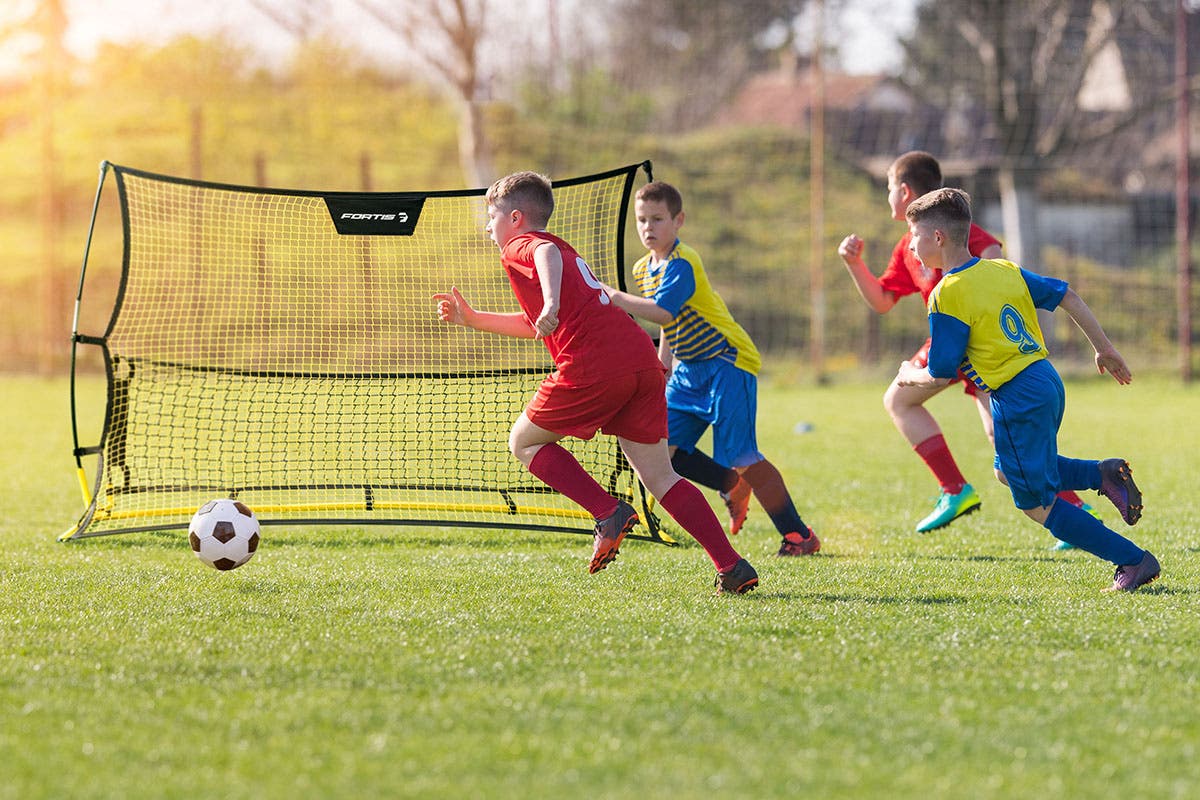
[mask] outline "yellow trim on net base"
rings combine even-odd
[[[374,502],[369,510],[362,502],[329,502],[321,503],[276,505],[256,504],[252,508],[258,513],[279,513],[325,511],[362,511],[385,510],[423,511],[458,511],[462,512],[513,515],[510,506],[500,504],[474,504],[419,502]],[[177,507],[102,513],[96,513],[96,520],[121,520],[141,518],[192,515],[196,509],[192,507]],[[554,517],[592,520],[591,515],[582,510],[543,508],[517,508],[516,512]]]
[[[85,470],[81,467],[77,467],[77,476],[82,494],[85,508],[91,505],[93,499],[88,485]]]

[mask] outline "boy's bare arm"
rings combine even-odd
[[[852,234],[844,238],[837,249],[859,292],[870,308],[880,314],[887,312],[896,304],[895,294],[883,288],[878,279],[869,269],[861,257],[866,245],[857,235]]]
[[[432,296],[437,302],[437,313],[441,321],[498,334],[521,338],[535,338],[535,332],[522,313],[506,313],[480,312],[471,307],[456,287],[452,287],[450,293],[439,293]]]
[[[936,378],[931,375],[927,367],[920,367],[910,361],[903,361],[898,370],[896,381],[898,385],[903,386],[923,387],[944,386],[949,384],[952,379],[942,378]]]
[[[1060,304],[1088,339],[1095,351],[1095,362],[1100,373],[1108,372],[1120,384],[1129,384],[1132,379],[1131,371],[1123,358],[1109,340],[1091,309],[1074,290],[1068,288]]]
[[[660,327],[658,350],[658,354],[660,361],[668,372],[672,370],[673,358],[673,352],[666,336]]]
[[[562,272],[563,268],[561,253],[556,245],[547,242],[537,247],[534,253],[534,262],[541,286],[543,297],[543,309],[534,324],[536,335],[542,337],[550,335],[558,326],[557,313],[560,307]]]
[[[675,317],[656,303],[653,299],[634,295],[626,292],[621,291],[607,285],[603,285],[604,290],[608,293],[614,305],[635,316],[662,325],[669,324]]]

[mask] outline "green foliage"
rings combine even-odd
[[[0,96],[0,168],[7,177],[0,198],[0,245],[6,254],[0,289],[34,302],[35,316],[8,315],[0,321],[0,351],[8,355],[7,368],[32,365],[41,338],[53,335],[54,349],[65,366],[71,315],[69,296],[77,277],[97,182],[97,165],[103,160],[174,175],[193,176],[193,144],[198,145],[200,178],[219,182],[296,187],[332,190],[361,190],[363,158],[369,158],[373,189],[446,189],[463,185],[457,157],[457,119],[454,107],[425,85],[404,83],[373,71],[327,42],[314,42],[308,59],[298,53],[296,68],[279,78],[253,69],[246,53],[222,40],[181,37],[160,47],[107,45],[78,83],[65,89],[53,112],[53,175],[47,175],[42,160],[41,109],[34,87],[20,87]],[[49,240],[38,231],[42,207],[53,202],[59,226]],[[101,246],[93,268],[111,271],[119,267],[119,250]],[[48,281],[59,286],[57,299],[46,297]],[[106,199],[111,205],[117,194],[110,183]]]
[[[934,400],[934,409],[985,504],[982,511],[930,537],[911,533],[935,487],[878,406],[879,384],[807,388],[763,383],[759,435],[825,545],[816,558],[775,560],[775,533],[757,504],[736,544],[764,575],[760,590],[741,598],[711,596],[711,566],[697,546],[626,545],[615,565],[593,577],[585,572],[590,543],[585,537],[498,531],[265,527],[262,549],[248,565],[228,574],[210,570],[193,558],[182,534],[137,534],[62,545],[52,540],[81,506],[72,473],[65,382],[0,377],[6,413],[0,423],[4,486],[14,500],[0,523],[0,673],[2,798],[514,797],[709,798],[716,793],[768,797],[1005,798],[1122,796],[1191,797],[1200,775],[1195,758],[1200,676],[1194,589],[1200,577],[1192,535],[1199,510],[1190,459],[1200,445],[1193,392],[1154,379],[1119,388],[1106,378],[1068,384],[1070,407],[1061,438],[1067,454],[1130,457],[1149,505],[1132,538],[1153,550],[1165,568],[1161,581],[1134,596],[1102,594],[1112,568],[1085,553],[1052,553],[1050,535],[1015,511],[1005,489],[989,479],[990,454],[971,403],[951,391]],[[1109,525],[1119,524],[1114,510],[1091,495]],[[812,423],[811,433],[792,433],[798,419]]]

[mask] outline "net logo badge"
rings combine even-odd
[[[333,225],[339,235],[411,236],[415,233],[425,198],[424,194],[336,194],[323,197]]]
[[[408,218],[407,212],[400,212],[389,214],[365,213],[360,213],[346,212],[341,215],[340,220],[378,220],[385,221],[398,220],[402,222],[407,222]]]

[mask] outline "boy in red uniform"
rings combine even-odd
[[[457,289],[435,295],[440,320],[502,335],[543,339],[556,366],[512,426],[509,449],[537,478],[585,508],[595,519],[594,551],[589,569],[594,574],[615,559],[624,536],[640,521],[634,507],[606,492],[558,441],[568,435],[589,440],[598,430],[616,437],[641,482],[676,521],[703,546],[717,569],[717,591],[743,594],[758,585],[757,572],[731,546],[722,527],[698,488],[675,474],[668,454],[664,372],[650,337],[624,312],[615,306],[582,257],[567,243],[544,230],[555,205],[549,179],[534,172],[519,172],[498,180],[487,192],[488,232],[500,249],[502,262],[522,312],[510,313],[483,312],[472,308]]]
[[[977,510],[981,504],[978,494],[962,474],[933,416],[925,407],[926,402],[952,384],[962,380],[964,391],[973,398],[986,433],[994,446],[994,434],[988,394],[960,376],[954,382],[929,386],[904,385],[893,379],[883,398],[884,405],[894,423],[939,482],[940,493],[934,510],[916,525],[917,532],[924,533],[944,527],[960,517]],[[942,276],[941,269],[926,268],[909,249],[911,233],[906,232],[895,246],[886,270],[877,279],[863,261],[864,241],[855,234],[848,235],[837,249],[864,300],[876,313],[885,314],[904,296],[919,292],[925,303]],[[920,196],[942,187],[943,181],[939,163],[931,154],[921,151],[910,151],[898,157],[888,169],[888,202],[894,219],[903,223],[908,206]],[[1001,243],[982,228],[971,223],[967,247],[972,256],[990,259],[1001,256]],[[930,342],[929,338],[909,360],[920,368],[927,364]],[[1062,499],[1086,510],[1091,510],[1074,491],[1066,490],[1059,494]]]

